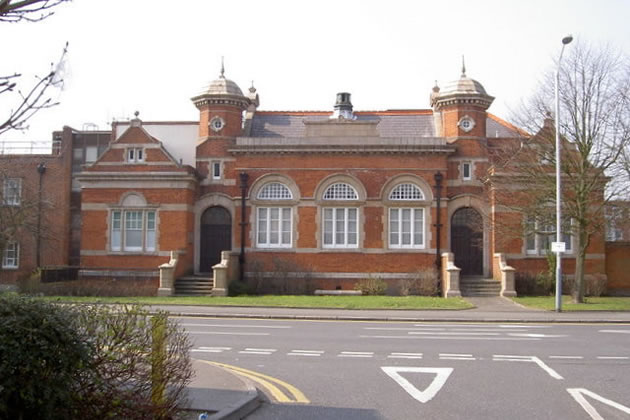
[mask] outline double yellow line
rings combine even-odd
[[[248,378],[258,384],[267,391],[269,395],[279,403],[294,403],[309,404],[310,400],[298,389],[290,384],[276,378],[256,372],[235,366],[221,363],[198,359],[198,361],[222,368],[230,371],[238,375]]]

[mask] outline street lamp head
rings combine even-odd
[[[572,42],[573,38],[572,35],[567,35],[562,39],[562,43],[565,45],[566,45]]]

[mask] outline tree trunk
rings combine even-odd
[[[578,225],[577,230],[576,258],[575,265],[574,280],[572,292],[573,303],[584,303],[584,269],[586,250],[588,243],[588,239],[586,234],[584,228]]]

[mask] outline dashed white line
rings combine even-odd
[[[321,356],[324,352],[325,351],[317,350],[293,350],[286,355],[290,356],[298,356],[313,357],[317,357]]]
[[[374,353],[372,352],[360,352],[342,351],[341,353],[336,356],[339,357],[346,357],[369,358],[373,357]]]
[[[271,334],[269,333],[246,332],[230,332],[208,331],[188,331],[187,330],[188,334],[199,335],[226,335],[249,336],[267,336]]]
[[[432,335],[428,336],[416,335],[413,336],[409,335],[404,336],[386,335],[360,335],[359,338],[371,338],[394,339],[412,339],[435,340],[480,340],[503,341],[540,341],[542,338],[522,337],[476,337],[454,336],[442,336]]]
[[[240,351],[237,353],[242,354],[249,354],[266,355],[270,355],[278,350],[276,349],[267,349],[251,348],[247,348],[243,351]]]
[[[410,353],[392,352],[391,354],[386,357],[390,358],[409,359],[422,359],[423,355],[422,353]]]
[[[597,356],[597,359],[604,360],[626,360],[630,359],[630,357],[624,356]]]
[[[575,359],[577,360],[585,358],[582,356],[573,356],[555,355],[551,355],[547,357],[550,359]]]
[[[444,353],[440,353],[439,356],[440,360],[476,360],[476,358],[471,354],[464,354]]]
[[[438,332],[429,332],[413,331],[409,331],[408,334],[415,335],[425,335],[448,336],[498,336],[501,334],[497,332]]]
[[[615,333],[626,334],[630,334],[630,330],[600,330],[597,332],[606,333]]]
[[[201,346],[203,347],[196,348],[191,350],[191,352],[196,352],[215,353],[221,353],[228,350],[231,350],[231,347],[207,347]]]

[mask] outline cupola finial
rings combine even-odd
[[[224,65],[224,56],[222,56],[221,59],[221,69],[220,78],[225,78],[224,73],[225,72]]]
[[[461,76],[462,78],[466,77],[466,73],[465,60],[464,55],[462,55],[462,72]]]

